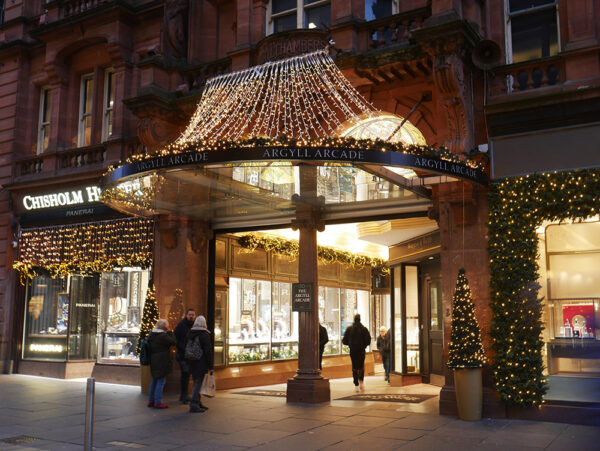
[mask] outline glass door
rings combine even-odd
[[[97,357],[97,333],[98,311],[100,292],[99,274],[91,275],[74,275],[71,277],[70,300],[69,340],[68,355],[68,360],[95,360]]]

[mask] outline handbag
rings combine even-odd
[[[201,388],[200,393],[205,396],[210,397],[214,397],[216,392],[215,379],[214,375],[212,371],[209,371],[204,377]]]

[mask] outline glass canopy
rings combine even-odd
[[[242,227],[289,224],[295,217],[295,208],[293,196],[300,194],[300,166],[291,164],[262,162],[170,169],[164,169],[119,180],[112,186],[104,187],[104,201],[119,211],[147,216],[159,214],[170,214],[209,221],[214,229],[232,229]],[[310,165],[316,168],[316,193],[302,193],[321,197],[323,220],[330,221],[379,217],[426,210],[431,204],[429,199],[356,166],[320,163],[322,165]]]

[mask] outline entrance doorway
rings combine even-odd
[[[405,376],[402,384],[420,382],[443,386],[443,362],[442,358],[443,338],[441,277],[441,268],[439,254],[415,257],[392,268],[392,284],[393,346],[392,369],[395,374]]]

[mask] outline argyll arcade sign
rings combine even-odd
[[[123,178],[151,171],[160,170],[177,169],[187,166],[201,166],[217,164],[229,164],[253,162],[272,162],[276,161],[295,162],[329,162],[363,164],[378,164],[388,166],[396,166],[410,168],[439,174],[483,184],[488,182],[487,176],[482,170],[470,167],[462,163],[457,163],[432,157],[415,155],[392,151],[367,150],[358,148],[332,147],[300,147],[274,146],[272,147],[258,147],[227,150],[190,152],[186,153],[157,157],[125,165],[116,169],[105,177],[104,182],[108,184],[117,183]]]

